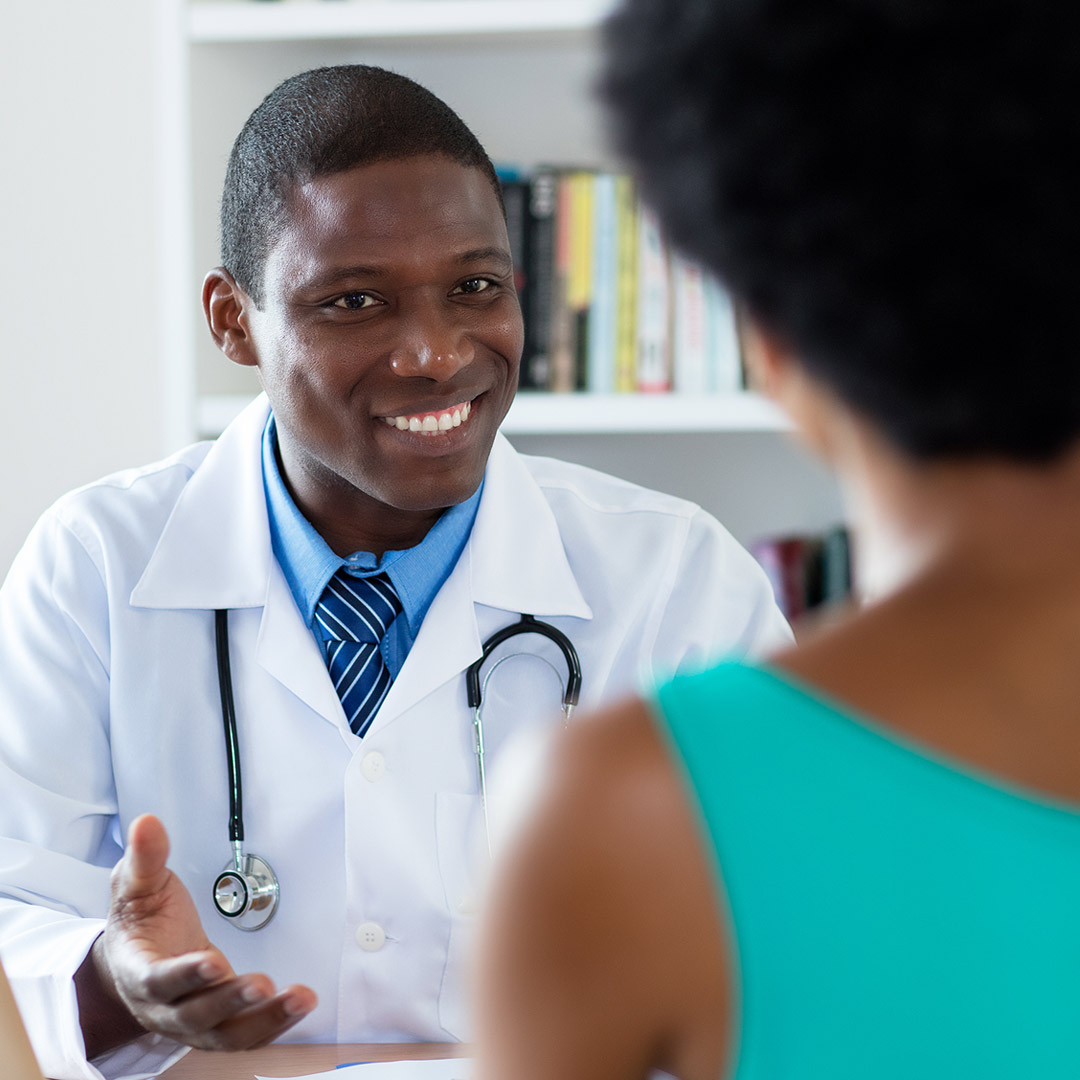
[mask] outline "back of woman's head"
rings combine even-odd
[[[657,207],[676,244],[715,269],[764,327],[789,344],[810,371],[915,458],[993,454],[1032,462],[1054,458],[1080,436],[1080,365],[1075,346],[1080,278],[1080,113],[1080,21],[1074,5],[1055,0],[628,0],[607,27],[608,61],[601,88],[613,109],[618,143],[640,173],[646,196]]]

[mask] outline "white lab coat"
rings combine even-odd
[[[190,889],[209,934],[239,971],[266,971],[278,984],[303,983],[317,990],[320,1006],[288,1036],[298,1041],[449,1040],[467,1035],[462,979],[477,897],[474,837],[479,816],[478,784],[463,674],[489,634],[529,611],[567,632],[581,656],[584,708],[680,667],[698,666],[725,651],[761,652],[789,638],[763,572],[713,519],[695,506],[577,466],[518,455],[500,435],[494,447],[474,528],[461,558],[431,606],[414,646],[363,742],[349,731],[317,643],[304,624],[271,548],[261,474],[260,441],[269,406],[261,397],[214,443],[199,443],[154,466],[117,474],[64,497],[37,523],[0,595],[0,949],[46,1074],[59,1077],[140,1076],[161,1068],[176,1045],[149,1036],[92,1067],[84,1063],[71,978],[101,928],[108,902],[108,879],[130,820],[147,811],[160,816],[171,837],[170,865]],[[213,610],[230,608],[231,654],[242,766],[247,849],[268,859],[281,879],[281,907],[267,927],[247,934],[224,922],[211,907],[211,882],[229,860],[227,775],[215,658]],[[496,761],[508,730],[558,721],[558,689],[547,666],[533,658],[508,664],[489,682],[484,711],[489,761]],[[564,668],[545,641],[532,636],[522,646]]]

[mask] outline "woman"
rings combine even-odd
[[[576,725],[558,748],[543,792],[494,886],[480,964],[479,1049],[481,1079],[642,1077],[655,1067],[685,1078],[1074,1077],[1080,1073],[1080,441],[1080,368],[1075,355],[1080,175],[1075,164],[1080,43],[1074,6],[1043,0],[968,4],[905,0],[628,0],[608,27],[605,90],[621,143],[677,244],[721,275],[747,311],[749,354],[762,386],[790,415],[805,441],[833,466],[847,494],[871,605],[762,665],[731,663],[672,683]]]

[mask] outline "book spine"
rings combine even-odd
[[[519,384],[525,390],[548,390],[551,382],[551,332],[554,305],[555,243],[556,239],[557,175],[553,170],[544,169],[537,172],[529,183],[526,297],[525,347]]]
[[[616,325],[614,389],[618,392],[634,392],[637,387],[637,272],[638,202],[633,181],[628,176],[618,176],[615,181],[616,279]]]
[[[710,275],[705,275],[703,286],[705,299],[708,342],[706,388],[711,393],[730,393],[743,389],[743,375],[740,342],[734,307],[729,294],[722,284]]]
[[[593,290],[594,264],[594,250],[593,173],[581,171],[570,176],[570,244],[567,299],[571,320],[572,390],[585,390],[587,383],[587,366],[590,310]]]
[[[616,201],[616,179],[612,174],[600,173],[593,178],[593,285],[589,316],[588,347],[586,367],[587,390],[597,393],[611,393],[615,384],[615,362],[617,306],[616,284],[617,270]]]
[[[572,193],[570,174],[564,173],[558,177],[556,188],[554,265],[549,347],[551,363],[550,370],[549,389],[554,392],[568,392],[574,390],[573,328],[568,295],[571,261]]]
[[[530,235],[529,207],[530,187],[527,181],[516,178],[503,178],[501,182],[503,198],[506,213],[507,229],[514,271],[514,282],[522,314],[523,323],[526,328],[526,345],[523,351],[522,370],[528,355],[528,331],[531,321],[528,309],[529,291],[527,274],[529,263],[528,247]]]
[[[673,253],[670,261],[671,275],[672,343],[672,386],[676,392],[699,394],[707,390],[708,327],[706,317],[706,303],[703,272],[697,264],[680,255]]]
[[[669,312],[667,250],[657,217],[650,208],[640,205],[638,217],[639,226],[638,234],[637,389],[642,392],[661,392],[670,390],[669,341]]]
[[[763,568],[772,586],[777,605],[788,620],[793,620],[804,614],[810,605],[808,593],[808,565],[813,556],[813,550],[805,537],[766,537],[751,544],[750,552]]]

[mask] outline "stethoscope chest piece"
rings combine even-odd
[[[266,925],[276,912],[279,896],[279,885],[276,875],[268,863],[257,855],[246,854],[228,865],[216,878],[213,891],[214,903],[219,913],[239,929],[247,931],[257,930]]]

